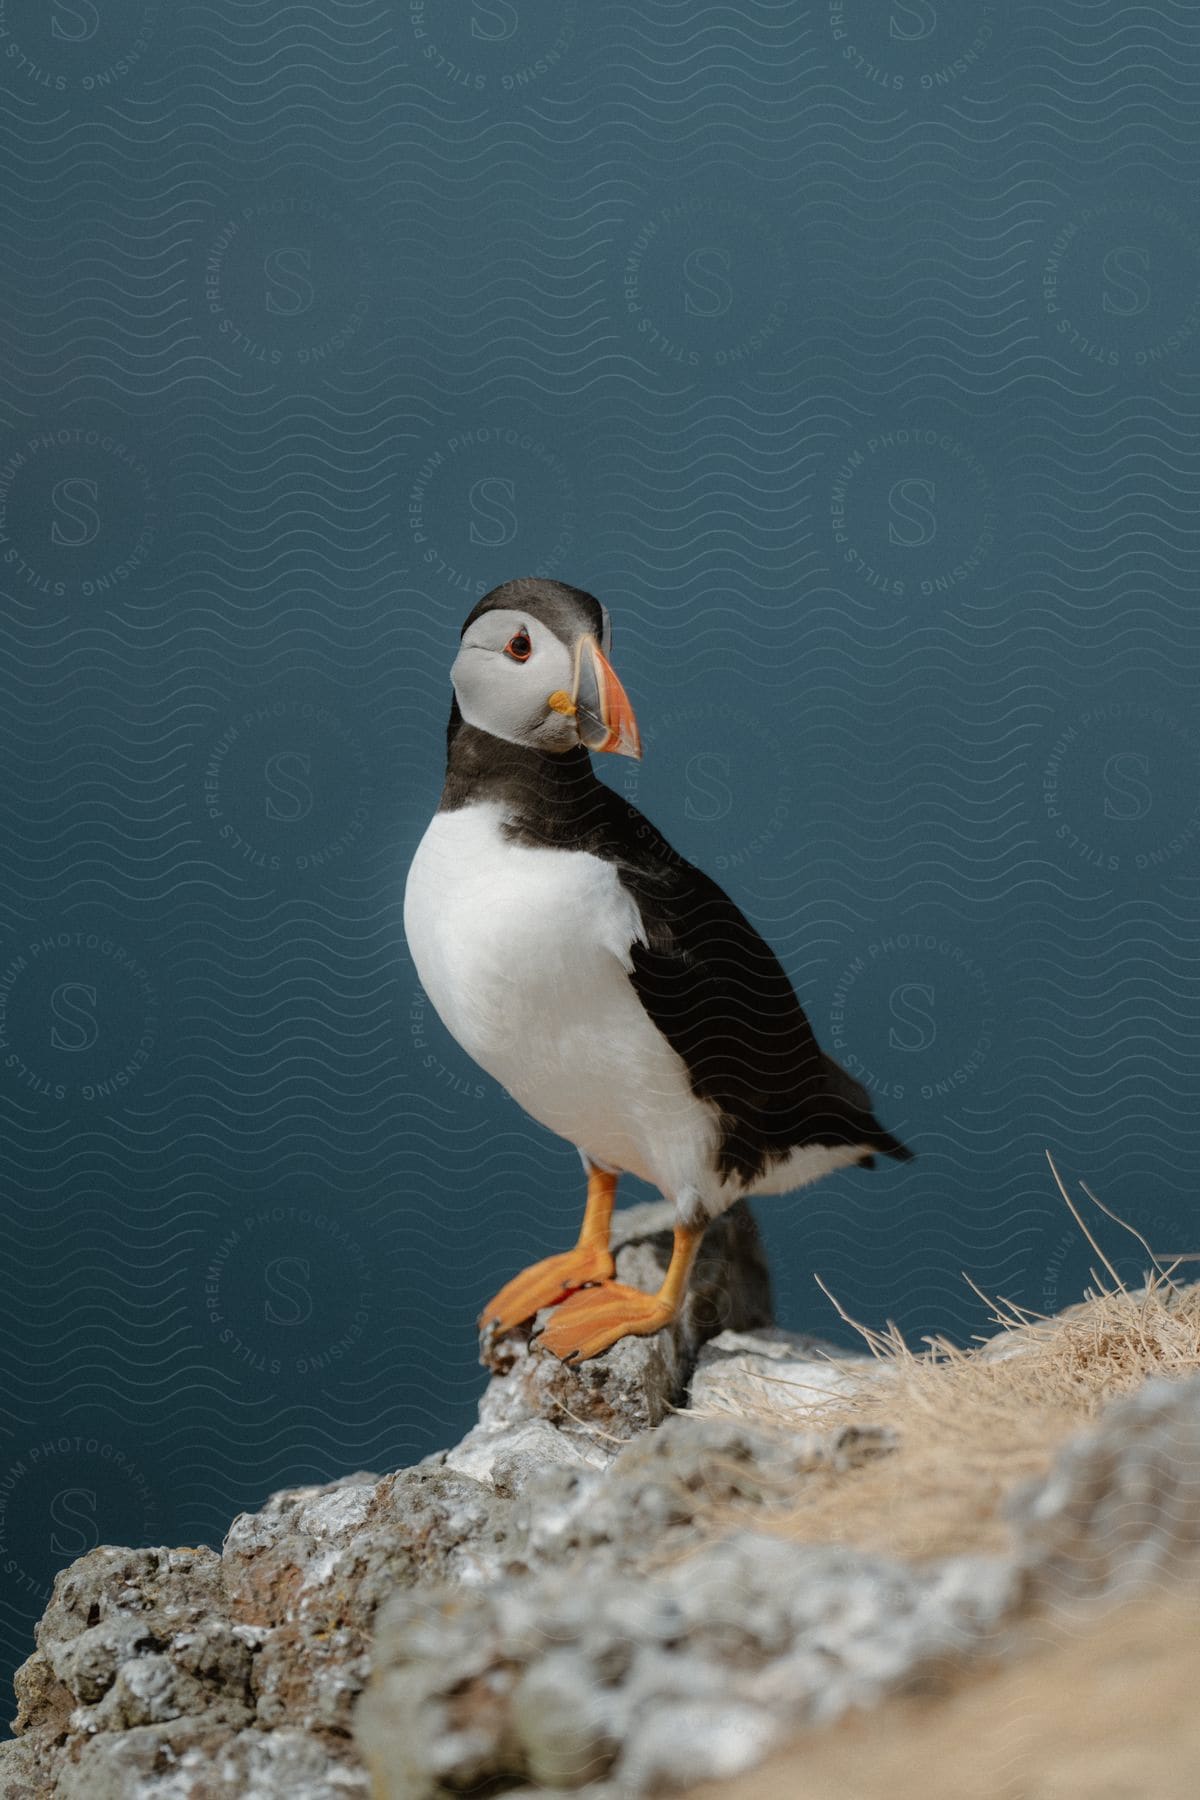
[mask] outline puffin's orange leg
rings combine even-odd
[[[481,1329],[492,1326],[499,1334],[511,1330],[544,1307],[558,1303],[585,1284],[609,1281],[615,1272],[609,1245],[611,1220],[619,1176],[594,1168],[589,1171],[587,1204],[578,1242],[573,1250],[538,1261],[508,1282],[484,1308],[478,1321]]]
[[[651,1335],[673,1320],[685,1296],[689,1274],[705,1227],[675,1229],[672,1257],[662,1285],[655,1295],[613,1282],[574,1294],[550,1319],[535,1341],[566,1362],[579,1362],[596,1356],[626,1335]]]

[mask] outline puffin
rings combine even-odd
[[[669,1324],[683,1305],[696,1252],[707,1225],[740,1198],[791,1193],[844,1166],[873,1167],[879,1154],[905,1163],[915,1154],[877,1120],[865,1088],[820,1048],[786,972],[766,941],[716,882],[680,855],[634,805],[595,775],[590,753],[641,756],[635,711],[611,663],[610,614],[592,594],[556,580],[530,576],[506,581],[480,598],[463,625],[453,667],[445,778],[440,803],[411,861],[404,894],[404,932],[419,980],[449,1034],[533,1118],[577,1147],[587,1181],[579,1241],[517,1274],[482,1308],[478,1325],[494,1339],[552,1308],[534,1343],[572,1365],[597,1356],[625,1336],[653,1334]],[[674,1206],[673,1254],[656,1294],[616,1282],[609,1235],[618,1182],[627,1172],[655,1186]]]

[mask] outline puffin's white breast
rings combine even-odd
[[[444,1024],[462,1047],[534,1117],[600,1161],[642,1176],[673,1196],[686,1187],[711,1188],[716,1129],[714,1111],[692,1095],[685,1065],[645,1012],[629,979],[631,944],[642,936],[640,916],[611,864],[587,852],[543,849],[509,841],[499,831],[505,812],[493,802],[435,814],[411,865],[405,895],[405,930],[419,978]]]

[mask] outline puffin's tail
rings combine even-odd
[[[873,1120],[876,1129],[864,1137],[864,1141],[869,1143],[873,1152],[877,1151],[903,1163],[915,1160],[917,1153],[891,1133],[882,1128]],[[871,1167],[874,1163],[874,1154],[870,1158],[864,1159],[860,1166]]]
[[[825,1054],[827,1085],[836,1102],[838,1112],[852,1128],[853,1137],[872,1151],[888,1156],[901,1163],[915,1160],[916,1152],[881,1125],[874,1114],[869,1093],[854,1077],[832,1058]],[[874,1154],[862,1159],[859,1167],[874,1167]]]

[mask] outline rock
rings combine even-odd
[[[625,1779],[634,1793],[654,1792],[733,1777],[758,1765],[782,1742],[787,1732],[779,1720],[760,1707],[746,1704],[702,1704],[686,1701],[656,1709],[632,1734],[625,1760]]]
[[[519,1493],[534,1476],[552,1468],[603,1469],[612,1459],[617,1445],[587,1432],[554,1425],[545,1420],[530,1419],[512,1426],[492,1419],[473,1428],[457,1446],[445,1455],[445,1467],[509,1494]]]
[[[107,1800],[131,1794],[174,1800],[205,1800],[214,1792],[212,1770],[219,1765],[257,1780],[263,1771],[293,1785],[276,1789],[310,1800],[367,1792],[364,1777],[344,1742],[351,1695],[346,1695],[336,1720],[342,1738],[314,1736],[335,1721],[337,1685],[317,1694],[321,1659],[307,1643],[291,1672],[310,1684],[307,1708],[295,1693],[288,1731],[277,1743],[262,1730],[270,1710],[278,1637],[268,1626],[243,1621],[237,1553],[230,1563],[209,1548],[122,1550],[101,1546],[60,1574],[37,1634],[38,1649],[16,1675],[19,1710],[14,1729],[27,1735],[17,1746],[0,1746],[0,1778],[5,1793],[54,1794],[68,1800]],[[297,1496],[277,1496],[269,1508],[277,1518]],[[299,1491],[322,1497],[340,1488]],[[273,1791],[230,1785],[226,1791]],[[34,1775],[46,1785],[22,1788]],[[365,1679],[365,1636],[359,1680]]]
[[[1200,1375],[1184,1380],[1154,1379],[1105,1410],[1096,1428],[1075,1437],[1062,1448],[1047,1479],[1024,1484],[1009,1497],[1008,1515],[1015,1528],[1031,1591],[1045,1605],[1097,1595],[1118,1599],[1152,1582],[1195,1581],[1200,1540]]]
[[[123,1551],[100,1546],[59,1576],[38,1634],[39,1651],[17,1672],[18,1729],[50,1710],[91,1732],[108,1732],[211,1711],[213,1722],[238,1727],[254,1717],[250,1684],[251,1646],[224,1613],[219,1558],[209,1549]]]
[[[884,1454],[895,1446],[895,1436],[886,1426],[848,1424],[831,1431],[821,1417],[831,1401],[859,1392],[864,1381],[883,1384],[891,1374],[884,1360],[858,1356],[814,1338],[777,1329],[748,1332],[725,1330],[701,1348],[690,1386],[691,1408],[701,1417],[734,1419],[767,1431],[772,1425],[787,1427],[793,1466],[798,1470],[806,1459],[844,1470],[871,1455]]]
[[[914,1566],[854,1550],[797,1544],[744,1531],[715,1544],[696,1537],[694,1521],[707,1504],[738,1496],[769,1499],[772,1486],[792,1484],[811,1458],[886,1453],[887,1442],[847,1444],[844,1433],[764,1433],[733,1416],[675,1416],[627,1445],[603,1473],[535,1478],[528,1491],[536,1516],[526,1524],[526,1577],[477,1592],[467,1612],[445,1591],[418,1589],[389,1603],[378,1621],[371,1683],[356,1712],[356,1731],[381,1800],[432,1800],[470,1786],[537,1782],[567,1793],[586,1785],[590,1800],[647,1795],[747,1769],[801,1724],[824,1724],[973,1658],[1012,1649],[1030,1604],[1082,1593],[1116,1596],[1149,1578],[1196,1580],[1200,1563],[1200,1380],[1154,1382],[1104,1413],[1098,1428],[1067,1444],[1047,1478],[1028,1485],[1012,1504],[1017,1550],[1006,1556],[957,1556]],[[806,1372],[813,1346],[767,1332],[719,1337],[702,1355],[692,1394],[732,1381],[743,1391],[780,1365]]]
[[[513,1688],[509,1708],[514,1733],[524,1747],[524,1758],[529,1775],[539,1786],[573,1790],[592,1782],[611,1765],[617,1749],[592,1672],[584,1658],[568,1650],[553,1651],[527,1670]]]
[[[416,1587],[462,1594],[522,1579],[539,1560],[567,1559],[577,1542],[620,1556],[607,1535],[647,1522],[691,1521],[698,1507],[670,1500],[667,1464],[618,1479],[610,1504],[587,1525],[590,1490],[576,1491],[620,1459],[623,1444],[659,1421],[682,1399],[702,1340],[725,1324],[747,1329],[770,1321],[769,1283],[756,1228],[746,1207],[733,1208],[706,1236],[681,1321],[651,1339],[627,1340],[576,1370],[530,1348],[528,1330],[485,1350],[493,1375],[481,1402],[479,1424],[457,1448],[385,1477],[365,1472],[273,1495],[259,1511],[235,1519],[220,1553],[207,1549],[96,1550],[59,1575],[31,1657],[18,1673],[17,1741],[0,1747],[0,1791],[14,1793],[206,1800],[218,1793],[298,1800],[368,1792],[350,1736],[354,1704],[367,1679],[373,1618],[382,1600]],[[658,1286],[671,1249],[671,1208],[656,1203],[617,1214],[613,1240],[620,1279],[649,1289]],[[556,1729],[547,1711],[534,1760],[542,1771],[565,1768],[568,1740],[583,1727],[561,1698]],[[468,1767],[478,1720],[464,1709],[453,1755]],[[528,1723],[531,1691],[546,1691],[547,1675],[536,1672],[523,1704]],[[483,1714],[493,1702],[481,1691],[471,1704]]]
[[[792,1427],[809,1419],[818,1424],[821,1407],[831,1398],[848,1395],[865,1380],[887,1375],[886,1364],[875,1358],[855,1355],[810,1336],[773,1329],[747,1331],[727,1329],[702,1347],[690,1385],[691,1407],[698,1412],[731,1414],[742,1419],[759,1411],[781,1419]]]
[[[256,1793],[307,1796],[367,1791],[349,1740],[353,1702],[366,1681],[372,1616],[384,1596],[428,1578],[470,1581],[494,1578],[493,1533],[502,1540],[510,1504],[490,1488],[448,1469],[418,1468],[382,1478],[360,1472],[333,1483],[277,1493],[258,1513],[235,1519],[222,1550],[95,1550],[58,1576],[34,1654],[18,1673],[18,1731],[29,1736],[65,1794],[76,1779],[97,1790],[152,1795],[163,1769],[174,1770],[172,1795],[209,1800],[204,1769],[218,1759],[231,1770],[255,1770]],[[6,1752],[0,1749],[0,1780],[7,1780]],[[33,1767],[26,1744],[17,1768]]]
[[[1017,1576],[1001,1559],[961,1558],[944,1567],[915,1568],[843,1549],[814,1548],[745,1532],[654,1573],[613,1571],[581,1583],[578,1569],[554,1569],[471,1595],[415,1590],[393,1599],[379,1616],[372,1682],[357,1711],[356,1730],[380,1800],[433,1800],[445,1791],[526,1780],[569,1790],[612,1779],[623,1796],[747,1767],[797,1723],[830,1719],[911,1681],[933,1663],[993,1646],[1019,1590]]]
[[[184,1728],[131,1730],[85,1743],[77,1759],[62,1764],[52,1791],[57,1800],[204,1800],[238,1796],[290,1796],[297,1800],[366,1800],[369,1791],[361,1770],[330,1758],[310,1734],[290,1726],[276,1731],[244,1730],[231,1735],[191,1725]]]
[[[852,1379],[887,1380],[875,1364],[752,1322],[768,1305],[754,1227],[731,1217],[721,1252],[738,1258],[727,1326],[715,1313],[720,1270],[709,1266],[687,1328],[620,1347],[576,1371],[530,1349],[527,1335],[491,1355],[497,1367],[464,1443],[406,1470],[287,1490],[233,1523],[222,1548],[97,1549],[59,1574],[31,1656],[18,1674],[17,1740],[0,1748],[0,1792],[17,1800],[218,1800],[225,1795],[264,1800],[443,1800],[469,1792],[632,1800],[751,1768],[786,1735],[928,1680],[947,1666],[1013,1646],[1029,1604],[1116,1593],[1147,1579],[1194,1580],[1200,1564],[1200,1379],[1150,1382],[1065,1446],[1050,1473],[1012,1497],[1013,1553],[915,1563],[743,1529],[713,1538],[712,1509],[789,1499],[818,1464],[839,1469],[890,1450],[888,1427],[827,1428],[820,1409]],[[634,1208],[621,1225],[620,1274],[655,1286],[669,1247],[663,1208]]]
[[[547,1308],[531,1325],[495,1341],[485,1336],[480,1359],[504,1380],[490,1384],[480,1405],[480,1434],[507,1430],[528,1420],[548,1421],[568,1432],[595,1425],[619,1441],[654,1426],[683,1398],[701,1344],[723,1330],[745,1331],[772,1324],[770,1281],[757,1228],[749,1208],[740,1203],[709,1225],[692,1271],[686,1301],[675,1323],[650,1337],[622,1339],[607,1352],[574,1368],[531,1347],[531,1336],[550,1313]],[[615,1213],[612,1238],[618,1280],[649,1293],[659,1288],[671,1256],[674,1213],[669,1203],[648,1203]]]

